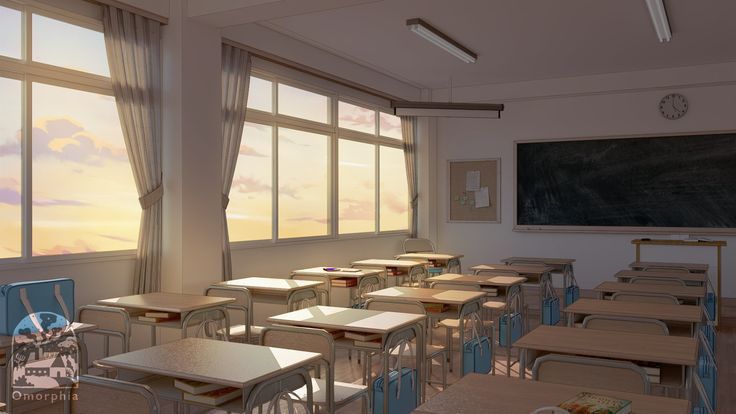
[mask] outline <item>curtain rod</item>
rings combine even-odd
[[[157,21],[164,25],[168,24],[168,18],[155,13],[150,12],[134,6],[126,4],[116,0],[84,0],[93,4],[102,5],[106,5],[111,6],[134,13],[140,15],[149,19]]]
[[[405,101],[403,99],[367,86],[334,75],[309,66],[304,65],[288,59],[280,57],[270,53],[241,43],[227,38],[223,38],[222,42],[229,45],[246,50],[253,55],[262,59],[268,61],[323,79],[381,98],[391,101]]]

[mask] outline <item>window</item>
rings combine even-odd
[[[0,54],[19,59],[14,61],[0,59],[0,197],[0,258],[11,258],[134,249],[137,244],[140,214],[138,198],[113,96],[100,22],[81,17],[77,19],[59,16],[47,11],[40,14],[31,6],[20,6],[19,11],[0,7]],[[31,42],[21,47],[22,29]],[[31,180],[21,180],[25,172]],[[19,24],[25,18],[28,25]]]
[[[333,237],[351,234],[376,234],[380,232],[407,231],[409,202],[399,118],[352,99],[342,99],[337,93],[304,86],[259,71],[250,80],[247,115],[227,213],[231,242]]]

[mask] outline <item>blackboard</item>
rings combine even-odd
[[[516,230],[581,230],[600,229],[641,231],[654,230],[721,232],[736,229],[736,132],[699,135],[594,139],[516,143]]]

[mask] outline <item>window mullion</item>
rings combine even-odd
[[[23,101],[21,135],[22,139],[21,150],[21,164],[22,168],[21,177],[21,206],[22,216],[21,220],[22,242],[21,254],[24,259],[32,258],[32,159],[32,84],[26,77],[22,84],[22,103]]]
[[[380,178],[380,145],[376,144],[375,147],[375,178],[376,182],[375,187],[375,232],[380,234],[380,206],[381,208],[380,199],[380,185],[381,187]]]

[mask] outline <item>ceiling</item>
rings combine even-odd
[[[659,43],[644,1],[598,0],[513,0],[340,0],[218,0],[211,3],[219,5],[219,9],[195,8],[197,15],[192,16],[192,4],[203,0],[190,0],[190,16],[221,27],[255,22],[417,86],[428,88],[444,88],[448,86],[466,86],[524,81],[736,61],[736,31],[733,26],[736,15],[736,0],[684,1],[664,0],[674,38],[668,43]],[[467,65],[406,29],[405,20],[419,16],[479,55],[478,63]],[[233,17],[247,14],[248,19]]]

